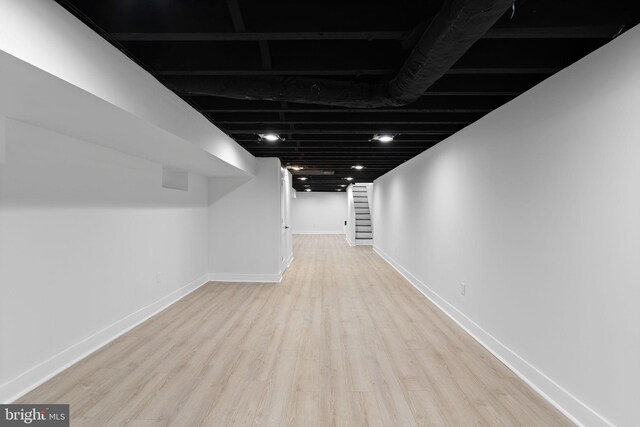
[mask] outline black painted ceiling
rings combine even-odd
[[[369,182],[430,147],[591,52],[640,22],[640,2],[620,0],[596,1],[566,0],[517,0],[513,8],[414,104],[393,108],[358,109],[280,102],[240,100],[208,96],[180,96],[249,151],[258,157],[279,157],[284,165],[304,166],[296,177],[308,176],[306,182],[294,178],[296,190],[336,191],[346,184],[345,177],[354,177],[357,181]],[[263,0],[56,0],[62,5],[163,82],[170,85],[177,79],[206,76],[212,79],[222,75],[279,76],[306,76],[374,82],[386,81],[395,75],[410,52],[417,35],[421,34],[442,4],[442,0],[339,1]],[[287,140],[276,143],[259,142],[256,134],[274,130]],[[369,141],[374,133],[398,133],[394,142],[387,144]],[[310,175],[315,169],[335,172],[331,175]],[[350,168],[357,163],[366,167],[359,171]]]

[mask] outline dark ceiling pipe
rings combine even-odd
[[[418,42],[398,73],[391,81],[381,84],[374,84],[323,79],[294,77],[264,77],[224,76],[212,78],[201,77],[180,81],[174,81],[172,85],[175,90],[187,95],[205,95],[250,100],[270,100],[360,108],[369,108],[407,105],[417,100],[430,86],[447,72],[464,54],[472,45],[486,33],[512,4],[514,0],[447,0]]]

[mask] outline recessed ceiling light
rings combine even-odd
[[[346,187],[346,185],[339,185],[342,187]]]
[[[257,135],[259,136],[261,140],[269,142],[275,142],[281,140],[280,136],[278,134],[274,133],[263,133],[265,134],[261,134]]]
[[[299,177],[298,179],[302,181],[305,181],[309,178],[305,177]]]
[[[313,191],[309,188],[305,189],[306,192],[310,192]]]
[[[335,191],[342,191],[342,189],[340,188]]]
[[[372,140],[377,141],[384,143],[388,143],[394,140],[395,135],[389,134],[375,134],[372,139]]]
[[[289,166],[287,167],[295,171],[299,171],[304,169],[304,167],[300,166]]]
[[[364,169],[364,166],[360,165],[355,165],[350,167],[353,169],[360,170]]]
[[[346,177],[342,179],[344,179],[350,181],[351,181],[355,178],[351,177]]]

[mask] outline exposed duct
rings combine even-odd
[[[241,99],[283,101],[360,108],[368,108],[406,105],[417,100],[436,81],[445,74],[468,49],[489,30],[508,8],[512,5],[514,0],[447,0],[420,39],[396,76],[387,83],[378,84],[338,81],[327,79],[270,76],[265,77],[227,76],[211,78],[202,77],[173,82],[174,89],[187,95],[205,95]]]

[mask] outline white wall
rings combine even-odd
[[[0,317],[0,401],[4,402],[207,280],[208,223],[207,178],[190,173],[188,191],[162,189],[162,165],[19,122],[6,120],[6,160],[0,164]]]
[[[432,298],[536,386],[586,425],[602,425],[606,421],[622,426],[640,426],[640,309],[640,125],[640,28],[634,29],[504,106],[375,181],[374,245]],[[460,283],[466,283],[466,296],[461,296]]]
[[[347,196],[345,192],[307,192],[299,191],[292,203],[292,223],[293,233],[304,234],[308,233],[313,234],[345,234],[344,223],[347,219]]]
[[[280,161],[276,158],[257,158],[256,163],[256,176],[238,187],[220,197],[220,188],[226,189],[231,179],[234,183],[236,178],[210,178],[209,183],[209,243],[210,269],[212,280],[267,281],[278,281],[280,277],[281,208],[280,203]]]

